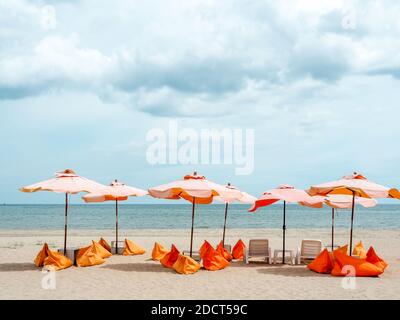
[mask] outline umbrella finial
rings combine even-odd
[[[193,175],[196,176],[197,176],[197,171],[194,171]]]

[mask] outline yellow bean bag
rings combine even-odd
[[[34,262],[37,267],[41,267],[46,266],[50,267],[54,270],[59,270],[67,268],[73,265],[73,263],[71,260],[60,253],[56,252],[50,250],[47,243],[45,243],[42,249],[38,254],[35,259]]]
[[[104,258],[109,256],[108,255],[104,253],[108,251],[94,241],[92,241],[92,245],[80,249],[78,252],[76,260],[77,266],[81,267],[85,267],[98,265],[103,263],[105,262]]]
[[[164,248],[162,245],[157,242],[155,242],[154,247],[152,251],[152,259],[156,261],[160,261],[168,252],[168,249]]]
[[[201,267],[201,265],[195,261],[195,260],[190,257],[182,255],[179,255],[178,259],[176,261],[173,265],[172,268],[177,272],[181,274],[193,274],[197,272]]]
[[[127,239],[125,239],[125,248],[123,252],[124,257],[125,256],[134,255],[140,255],[145,253],[146,251],[146,250],[132,241]]]
[[[111,247],[105,239],[101,238],[100,237],[99,244],[109,252],[111,253]]]
[[[353,255],[359,256],[361,260],[362,259],[366,259],[367,257],[367,252],[363,245],[361,241],[354,247],[353,251]]]

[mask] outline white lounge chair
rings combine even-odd
[[[298,248],[297,254],[296,256],[297,264],[306,263],[310,261],[311,260],[313,260],[321,253],[322,249],[322,241],[320,240],[315,240],[309,239],[311,240],[303,240],[301,244],[301,247]]]
[[[269,246],[269,240],[267,239],[254,239],[249,241],[249,245],[244,251],[244,262],[249,265],[250,259],[259,259],[261,258],[269,264],[271,263],[272,255],[272,251],[270,247]]]

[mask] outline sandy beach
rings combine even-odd
[[[174,270],[163,268],[159,262],[150,261],[152,246],[156,240],[166,246],[175,243],[181,251],[189,246],[189,230],[121,230],[121,238],[126,236],[148,249],[145,255],[137,256],[112,256],[102,265],[85,268],[72,267],[56,272],[56,290],[43,290],[41,284],[45,274],[33,264],[34,258],[45,240],[53,248],[62,247],[62,231],[23,231],[1,230],[0,238],[0,299],[398,299],[400,295],[400,260],[398,248],[400,247],[400,230],[358,230],[355,235],[355,241],[362,240],[367,248],[371,243],[376,249],[377,253],[389,262],[390,266],[380,278],[356,278],[356,290],[343,289],[342,279],[313,273],[304,266],[285,266],[254,263],[247,266],[238,261],[222,271],[212,272],[201,270],[196,274],[188,276],[177,274]],[[247,242],[251,238],[269,238],[273,249],[281,247],[281,231],[276,229],[271,230],[261,229],[236,229],[228,231],[227,243],[233,244],[240,238]],[[330,230],[288,230],[287,235],[288,249],[296,249],[302,239],[321,239],[325,244],[329,244]],[[113,235],[113,230],[102,231],[74,230],[69,233],[69,246],[87,246],[92,238],[97,240],[101,235],[111,242]],[[215,244],[219,241],[221,230],[202,230],[195,232],[195,248],[199,247],[205,238]],[[348,243],[348,230],[337,230],[337,244]]]

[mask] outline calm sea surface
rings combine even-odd
[[[119,209],[119,224],[121,229],[182,229],[191,227],[191,204],[120,204]],[[0,229],[62,229],[64,224],[64,205],[0,205]],[[110,204],[85,204],[83,205],[71,205],[68,218],[69,227],[76,229],[113,229],[115,225],[115,206]],[[229,207],[228,218],[228,228],[282,228],[282,204],[263,208],[254,213],[247,212],[248,206],[236,204]],[[400,205],[378,205],[377,207],[368,209],[356,207],[355,227],[363,229],[395,229],[400,228]],[[289,205],[287,211],[287,228],[328,228],[331,224],[331,209],[327,208],[321,209],[304,208],[297,205]],[[219,204],[215,205],[200,205],[196,206],[195,228],[222,228],[224,218],[224,205]],[[350,221],[350,210],[341,210],[336,213],[336,228],[348,228]]]

